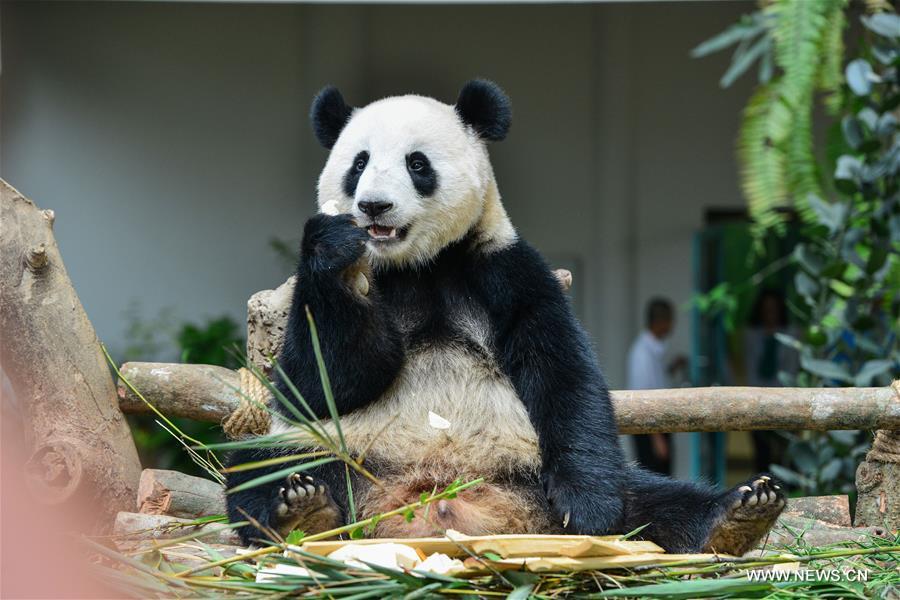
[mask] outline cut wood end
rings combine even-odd
[[[26,253],[25,258],[25,262],[29,269],[34,272],[38,271],[46,267],[49,261],[47,254],[45,243],[41,243],[30,248]]]

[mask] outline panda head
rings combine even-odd
[[[469,234],[486,251],[509,244],[515,235],[500,201],[485,142],[503,140],[511,124],[511,107],[508,98],[495,83],[475,79],[464,86],[455,105],[445,104],[431,98],[413,95],[386,98],[357,109],[347,105],[337,88],[327,87],[316,96],[310,113],[317,140],[331,151],[318,183],[319,210],[332,214],[349,213],[369,233],[368,252],[373,266],[416,266],[427,262],[444,248]]]

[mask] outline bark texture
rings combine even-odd
[[[855,517],[855,525],[877,526],[895,530],[900,529],[900,431],[879,430],[876,435],[872,448],[857,469],[856,480],[858,495]],[[900,405],[900,380],[893,382],[891,388],[894,395],[895,405]]]
[[[115,387],[96,335],[71,284],[52,233],[53,211],[41,210],[4,181],[0,180],[0,335],[0,361],[13,386],[25,427],[24,435],[31,454],[26,466],[26,483],[37,501],[64,507],[91,509],[91,522],[83,525],[94,531],[108,531],[116,512],[133,506],[141,467],[130,431],[118,407]]]
[[[849,508],[849,499],[847,495],[834,495],[830,496],[818,496],[790,498],[781,517],[807,518],[842,527],[851,527],[852,523]]]
[[[198,525],[190,525],[193,520],[161,515],[143,514],[123,511],[116,515],[114,533],[117,537],[117,542],[160,539],[170,539],[195,534],[201,531],[205,533],[199,539],[205,542],[212,542],[224,544],[236,544],[240,543],[233,529],[221,523],[213,523]]]
[[[138,491],[137,504],[139,512],[144,514],[165,515],[189,519],[205,516],[226,514],[226,505],[223,486],[215,481],[170,470],[146,469],[142,472]]]
[[[900,429],[900,402],[890,388],[778,388],[711,387],[662,390],[633,390],[611,392],[621,433],[681,432],[694,431],[874,429]],[[239,405],[239,377],[236,372],[218,367],[153,363],[128,363],[122,367],[123,374],[166,416],[187,417],[203,421],[219,422]],[[149,408],[129,393],[121,381],[119,387],[122,410],[128,413],[148,412]]]
[[[149,402],[168,417],[183,417],[207,422],[222,423],[239,405],[240,380],[238,372],[223,367],[207,365],[131,362],[123,364],[120,370],[123,378],[129,383]],[[152,411],[131,389],[121,377],[117,384],[120,409],[126,413],[146,413]]]

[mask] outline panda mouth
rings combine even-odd
[[[367,231],[372,241],[383,243],[389,243],[401,241],[406,237],[409,227],[398,228],[390,226],[382,225],[374,223],[368,226]]]

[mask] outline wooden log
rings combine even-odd
[[[192,520],[162,515],[154,515],[122,511],[118,513],[115,520],[114,533],[119,539],[117,541],[129,542],[141,540],[164,539],[178,538],[203,532],[203,536],[196,538],[206,542],[214,542],[224,544],[241,544],[233,529],[222,523],[210,523],[199,525],[191,525]]]
[[[900,529],[900,431],[879,430],[876,434],[872,447],[865,459],[857,468],[856,479],[858,494],[855,517],[855,525],[879,526],[894,530]],[[900,400],[900,379],[891,385],[897,399]]]
[[[810,546],[825,546],[838,543],[849,542],[866,541],[870,536],[888,539],[893,537],[890,531],[883,527],[844,527],[835,525],[818,520],[801,517],[789,514],[782,514],[764,541],[767,547],[771,545],[782,546],[794,546],[800,543]]]
[[[890,387],[878,388],[764,388],[742,387],[709,387],[660,390],[632,390],[611,392],[621,433],[692,432],[769,430],[815,430],[900,429],[900,400]]]
[[[41,209],[4,181],[0,180],[0,329],[3,339],[0,349],[0,360],[21,405],[25,426],[25,441],[32,454],[26,465],[26,481],[36,500],[63,508],[89,508],[91,523],[79,523],[97,533],[109,530],[116,512],[133,506],[141,467],[128,425],[118,407],[114,383],[96,334],[70,282],[52,231],[54,212]]]
[[[238,407],[240,396],[238,392],[240,380],[237,372],[223,367],[205,365],[131,362],[124,364],[120,369],[122,376],[138,390],[147,400],[168,417],[185,417],[200,421],[220,423]],[[138,414],[152,411],[120,378],[117,385],[119,404],[122,411],[129,414]]]
[[[709,387],[662,390],[613,391],[612,396],[621,433],[766,430],[900,429],[900,401],[890,388],[784,388]],[[170,365],[158,363],[126,363],[122,368],[123,375],[143,393],[145,397],[167,416],[188,417],[203,421],[221,422],[238,404],[238,374],[222,368],[203,365]],[[149,412],[148,408],[131,394],[119,381],[120,406],[125,413]]]
[[[852,527],[852,522],[849,507],[849,499],[847,495],[834,495],[830,496],[818,496],[790,498],[782,515],[786,516],[812,519],[843,527]]]
[[[145,469],[141,475],[137,498],[138,511],[143,514],[166,515],[189,519],[205,516],[225,514],[227,509],[222,485],[214,481],[170,470],[154,469]]]

